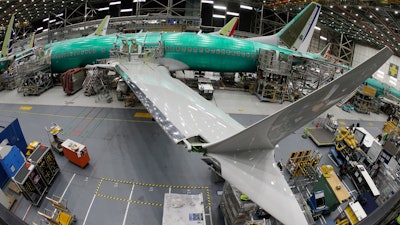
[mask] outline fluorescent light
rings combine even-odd
[[[57,14],[56,17],[59,17],[63,16],[63,13],[59,13],[61,14]]]
[[[121,1],[117,1],[113,2],[110,2],[109,5],[116,5],[121,4]]]
[[[109,7],[102,7],[104,8],[99,8],[96,10],[101,11],[109,10]]]
[[[240,5],[240,8],[249,10],[253,10],[253,7],[245,5]]]
[[[239,13],[233,12],[228,11],[226,14],[228,15],[235,16],[239,16]]]
[[[41,21],[44,22],[45,22],[49,20],[49,18],[45,18]]]
[[[315,26],[316,31],[317,30],[321,30],[321,28],[317,26]]]
[[[226,10],[226,6],[216,5],[214,5],[213,8],[216,9]]]
[[[38,29],[37,27],[37,31],[43,30],[43,27],[39,27]]]
[[[212,4],[214,4],[214,1],[210,0],[202,0],[201,3]]]
[[[43,32],[47,32],[48,30],[48,28],[47,28],[43,30]]]
[[[119,11],[123,13],[124,12],[131,12],[134,10],[131,8],[127,8],[129,9],[122,9]]]
[[[49,21],[49,23],[53,23],[57,20],[55,19],[53,19]]]
[[[133,0],[133,2],[146,2],[146,0]]]
[[[213,17],[216,18],[225,18],[225,15],[223,15],[213,14]]]
[[[320,40],[321,39],[326,41],[328,39],[326,37],[322,36],[320,36]]]

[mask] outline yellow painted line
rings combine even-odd
[[[136,112],[134,115],[134,117],[139,118],[152,118],[152,115],[150,113]]]
[[[95,194],[97,194],[104,179],[103,178],[101,179],[100,180],[98,184],[96,189]]]
[[[208,187],[206,187],[206,190],[207,202],[208,204],[204,207],[207,208],[211,208],[211,197]]]
[[[20,110],[26,111],[30,111],[32,108],[32,106],[20,106]]]
[[[156,184],[140,182],[136,182],[132,181],[121,180],[109,178],[100,178],[105,181],[109,181],[115,183],[131,184],[133,185],[151,187],[169,188],[180,189],[208,189],[208,186],[194,186],[176,185],[157,184]]]
[[[238,112],[244,112],[246,111],[242,109],[238,109]]]
[[[129,202],[132,203],[140,205],[146,205],[162,207],[163,205],[162,203],[158,203],[148,202],[132,200],[116,197],[111,196],[102,194],[96,194],[96,196],[117,201]]]
[[[93,117],[75,116],[64,115],[50,114],[44,113],[28,112],[24,112],[12,110],[0,110],[0,112],[15,112],[33,115],[36,115],[48,117],[69,118],[81,119],[88,120],[93,120],[116,121],[120,122],[139,123],[156,123],[153,121],[136,120],[126,119],[106,118],[98,117]]]
[[[339,121],[339,124],[345,126],[346,124],[347,123],[343,121]]]

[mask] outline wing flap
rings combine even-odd
[[[228,115],[177,79],[171,77],[167,68],[154,63],[135,61],[133,62],[126,62],[116,65],[115,69],[123,78],[149,112],[153,115],[154,118],[166,132],[176,143],[194,137],[199,137],[207,143],[210,143],[224,139],[244,129],[245,128]]]

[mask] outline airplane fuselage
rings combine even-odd
[[[279,54],[297,54],[294,51],[276,46],[247,40],[206,34],[184,33],[143,33],[85,37],[63,41],[46,46],[47,51],[45,54],[51,62],[51,67],[53,72],[60,73],[72,68],[82,67],[88,64],[96,63],[96,60],[110,57],[110,51],[114,46],[121,47],[124,40],[134,39],[138,46],[142,46],[143,50],[155,48],[162,43],[164,53],[160,63],[168,67],[174,64],[179,63],[179,68],[185,65],[189,69],[196,70],[226,72],[251,72],[256,71],[259,49],[271,50],[279,52]]]

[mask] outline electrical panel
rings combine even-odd
[[[42,177],[37,167],[33,164],[28,163],[21,167],[13,178],[14,181],[17,185],[26,199],[34,204],[32,205],[38,206],[42,198],[45,194],[48,187],[46,183]]]
[[[50,186],[56,176],[60,170],[53,153],[50,149],[50,148],[44,146],[37,149],[28,157],[28,161],[36,165],[39,172],[48,186]]]

